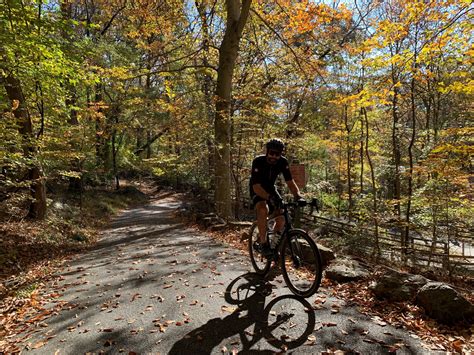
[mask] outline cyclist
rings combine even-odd
[[[266,241],[267,218],[270,213],[279,212],[282,200],[275,186],[275,182],[279,174],[282,173],[287,185],[291,192],[298,201],[302,199],[299,189],[292,177],[289,167],[288,160],[282,155],[284,148],[284,144],[280,139],[272,138],[266,144],[266,154],[257,157],[253,160],[250,181],[250,195],[256,210],[259,239],[254,248],[265,256],[269,257],[272,253],[270,246]],[[276,218],[275,233],[282,232],[284,225],[284,219],[282,215]]]

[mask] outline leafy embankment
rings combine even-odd
[[[29,305],[34,305],[35,296],[44,283],[48,280],[59,265],[68,257],[93,245],[96,240],[99,230],[109,219],[116,212],[131,205],[143,203],[148,199],[147,195],[133,186],[128,186],[116,191],[101,189],[91,189],[84,192],[81,199],[77,194],[70,193],[63,189],[59,189],[49,202],[49,212],[47,218],[43,221],[18,220],[13,217],[0,221],[0,312],[2,316],[0,323],[0,339],[8,334],[8,322],[14,320],[14,315]]]

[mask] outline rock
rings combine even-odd
[[[71,238],[72,239],[79,242],[84,242],[88,240],[88,237],[82,233],[81,232],[77,232],[72,235]]]
[[[418,292],[416,298],[416,302],[419,306],[423,307],[427,314],[429,316],[444,324],[451,324],[463,321],[467,321],[468,322],[474,320],[474,306],[460,294],[458,292],[448,285],[440,282],[427,282]]]
[[[52,206],[53,209],[59,210],[63,210],[64,208],[64,204],[58,201],[55,201]]]
[[[357,261],[352,259],[346,258],[337,259],[331,263],[331,264],[326,270],[326,277],[332,280],[339,282],[347,282],[359,280],[365,278],[369,276],[368,270],[364,267]]]
[[[377,281],[370,285],[370,288],[379,299],[385,299],[396,302],[403,301],[408,301],[414,299],[419,289],[430,281],[421,275],[416,275],[400,272],[389,268],[385,268],[384,273]]]
[[[322,261],[322,264],[325,268],[325,266],[329,265],[330,262],[335,259],[335,255],[333,251],[331,249],[319,244],[317,244],[318,248],[319,249]]]
[[[115,191],[115,193],[122,195],[133,196],[134,198],[141,199],[147,199],[148,197],[144,192],[140,191],[137,187],[129,185],[128,185],[124,187],[123,187],[118,190]]]

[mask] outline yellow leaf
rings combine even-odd
[[[14,110],[18,109],[20,102],[19,100],[13,100],[12,103],[12,111],[16,111]]]

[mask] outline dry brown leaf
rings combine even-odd
[[[223,312],[227,312],[232,313],[238,308],[236,307],[232,307],[224,305],[220,307]]]
[[[34,349],[38,349],[42,347],[47,343],[43,341],[40,341],[36,343],[32,348]]]
[[[310,335],[307,337],[307,341],[308,341],[312,344],[314,344],[316,341],[316,337],[314,335]]]

